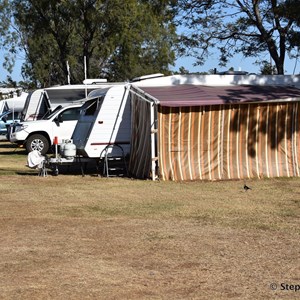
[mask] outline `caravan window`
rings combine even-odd
[[[90,101],[84,104],[84,106],[82,108],[83,114],[87,116],[91,116],[95,114],[99,109],[103,101],[103,96],[92,101]]]

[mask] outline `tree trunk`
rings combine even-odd
[[[275,62],[276,67],[277,71],[277,74],[280,75],[284,75],[284,67],[283,63],[279,62],[277,63]]]

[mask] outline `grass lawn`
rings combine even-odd
[[[127,178],[101,178],[92,173],[85,176],[64,172],[58,176],[38,177],[36,171],[26,167],[27,156],[24,151],[0,140],[0,299],[300,299],[300,291],[292,291],[300,286],[300,237],[300,178],[246,180],[252,190],[244,191],[244,181],[196,182],[175,183],[134,180]]]

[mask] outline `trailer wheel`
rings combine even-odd
[[[34,134],[29,137],[26,142],[26,149],[28,153],[34,150],[36,150],[40,151],[42,155],[45,155],[49,150],[49,142],[47,138],[43,135],[39,134]]]

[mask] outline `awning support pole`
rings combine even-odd
[[[154,112],[155,108],[155,104],[153,103],[152,102],[150,111],[151,115],[150,117],[151,125],[151,167],[152,179],[154,182],[157,178],[156,169],[156,159],[157,161],[156,152],[156,139],[157,131],[155,118],[155,114]]]

